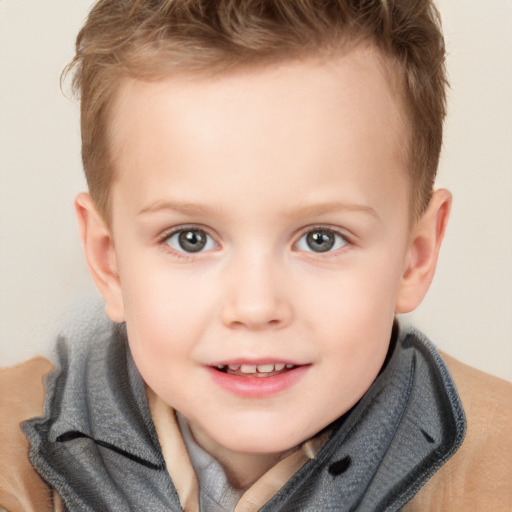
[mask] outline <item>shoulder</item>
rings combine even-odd
[[[410,512],[428,510],[432,512],[450,510],[479,511],[492,510],[496,512],[512,510],[512,384],[464,364],[449,355],[442,354],[452,376],[460,396],[465,411],[467,422],[467,434],[460,449],[429,481],[405,509]]]
[[[32,466],[28,457],[29,445],[20,427],[20,423],[27,419],[42,415],[45,392],[43,379],[53,368],[52,364],[46,359],[38,357],[14,367],[0,370],[0,506],[12,512],[21,511],[25,512],[54,510],[52,502],[51,491],[41,479]]]
[[[472,467],[472,474],[488,487],[492,483],[485,478],[491,476],[494,482],[491,486],[495,491],[499,490],[499,484],[504,485],[503,491],[507,490],[510,498],[512,482],[511,468],[512,438],[512,383],[483,372],[464,364],[450,356],[443,354],[445,360],[454,380],[462,401],[467,419],[467,433],[466,438],[461,448],[461,453],[467,457],[472,456],[477,465]],[[499,478],[507,476],[506,480]]]
[[[15,408],[21,416],[29,417],[34,412],[42,411],[42,407],[44,396],[44,390],[43,379],[53,368],[52,364],[48,360],[41,357],[36,357],[16,366],[0,369],[0,389],[2,393],[0,396],[0,405],[3,407]],[[7,418],[2,417],[3,421]]]

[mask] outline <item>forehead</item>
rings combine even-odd
[[[404,170],[406,132],[401,103],[383,58],[374,48],[361,46],[341,55],[243,69],[214,76],[182,75],[155,82],[144,82],[130,79],[123,82],[112,111],[110,137],[117,178],[135,180],[142,199],[149,179],[147,169],[160,169],[159,183],[163,186],[168,177],[173,183],[196,176],[198,182],[206,183],[209,176],[215,176],[216,182],[227,179],[235,181],[240,174],[235,170],[249,167],[254,169],[260,186],[270,180],[277,189],[281,178],[284,184],[290,177],[289,171],[292,167],[297,174],[321,167],[326,177],[343,167],[359,174],[362,169],[382,168],[382,173],[392,169],[385,169],[384,162]],[[232,168],[232,173],[216,172],[226,168]],[[368,175],[369,183],[375,183],[375,175]]]

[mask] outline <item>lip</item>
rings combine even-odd
[[[296,366],[301,366],[302,364],[298,362],[291,360],[268,357],[266,358],[259,358],[255,359],[251,358],[241,358],[225,360],[220,361],[209,364],[208,366],[216,367],[219,365],[226,365],[226,366],[231,364],[236,365],[240,365],[244,364],[251,365],[278,364],[290,364]]]
[[[276,395],[288,389],[299,382],[306,374],[311,365],[299,365],[283,373],[267,377],[258,377],[233,375],[219,371],[214,367],[207,367],[213,382],[224,390],[241,397],[252,398],[264,398]],[[263,362],[251,362],[251,364],[266,364]],[[226,364],[239,364],[241,363],[231,361]],[[279,361],[272,361],[275,363]]]

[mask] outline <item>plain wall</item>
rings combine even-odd
[[[0,365],[9,365],[39,353],[48,354],[57,331],[84,295],[96,296],[82,256],[72,205],[75,194],[85,189],[79,153],[78,105],[62,94],[59,87],[60,72],[73,55],[74,39],[91,5],[90,0],[0,0]],[[512,377],[512,2],[508,0],[443,0],[438,3],[442,15],[448,50],[448,63],[451,86],[444,147],[438,183],[450,189],[454,196],[453,212],[434,283],[422,306],[408,319],[426,332],[439,346],[467,363],[508,379]]]

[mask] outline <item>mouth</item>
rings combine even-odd
[[[216,365],[215,369],[220,372],[230,375],[242,377],[252,377],[265,378],[283,374],[296,369],[298,365],[287,363],[265,363],[263,364],[220,364]]]
[[[260,399],[278,395],[295,386],[309,371],[311,364],[297,364],[291,361],[271,361],[267,360],[256,361],[228,361],[215,363],[208,367],[211,376],[214,382],[224,390],[243,398],[251,398]]]

